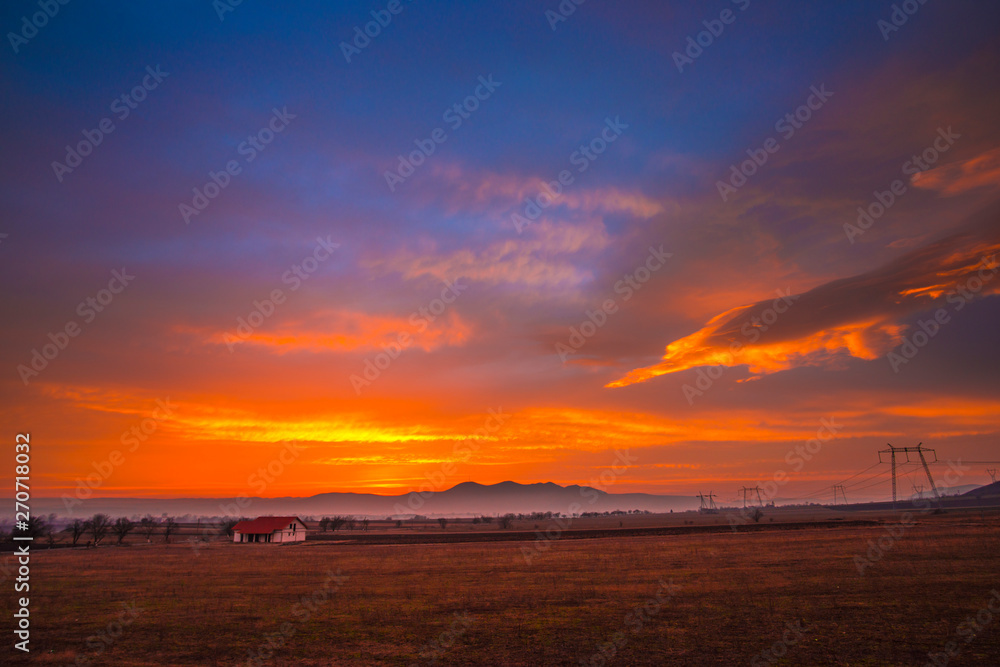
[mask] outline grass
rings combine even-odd
[[[95,664],[134,665],[157,664],[210,665],[247,664],[248,656],[285,627],[284,641],[268,663],[278,665],[409,665],[413,664],[482,665],[599,664],[586,661],[617,635],[617,653],[609,665],[750,665],[760,653],[781,640],[791,622],[807,629],[772,665],[921,665],[953,639],[962,621],[986,606],[994,589],[1000,589],[1000,524],[995,516],[950,515],[922,517],[862,576],[853,561],[886,531],[881,527],[853,527],[559,541],[526,564],[518,542],[405,545],[341,545],[318,541],[286,546],[215,543],[196,551],[186,544],[44,550],[38,545],[31,559],[32,663],[72,664],[80,655]],[[961,650],[949,665],[1000,665],[1000,613]],[[141,612],[104,651],[93,638],[118,619],[124,604],[134,603]],[[11,584],[4,585],[7,609],[15,608]],[[13,649],[6,648],[4,663],[22,660]],[[325,584],[326,574],[338,569],[343,579]],[[665,595],[661,581],[680,587]],[[315,606],[295,607],[312,596]],[[440,652],[428,653],[435,640]]]

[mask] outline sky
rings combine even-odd
[[[771,483],[769,496],[832,501],[831,486],[849,478],[848,497],[888,494],[885,466],[871,468],[886,445],[932,447],[941,461],[997,459],[1000,212],[1000,7],[971,0],[904,4],[912,14],[887,2],[523,2],[302,2],[277,9],[258,2],[69,3],[40,18],[38,4],[19,0],[0,9],[4,29],[0,249],[0,421],[13,448],[15,433],[30,433],[33,494],[56,497],[300,496],[329,491],[395,492],[506,481],[596,485],[610,492],[737,495],[738,487]],[[989,483],[985,465],[939,465],[932,469],[959,484]],[[923,482],[912,465],[904,468],[902,490]],[[13,462],[0,475],[12,488]]]

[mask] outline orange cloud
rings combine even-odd
[[[281,402],[235,405],[210,396],[170,398],[173,414],[163,419],[147,444],[126,453],[126,460],[100,488],[98,495],[161,495],[208,496],[246,492],[248,476],[292,443],[299,454],[265,495],[272,496],[365,488],[401,492],[427,480],[426,474],[451,461],[457,468],[445,486],[472,478],[487,484],[513,478],[528,482],[538,477],[585,484],[595,468],[614,459],[616,450],[628,451],[631,462],[626,482],[646,491],[657,489],[673,493],[686,486],[772,472],[790,446],[814,437],[821,418],[832,418],[849,429],[849,439],[872,437],[895,441],[903,433],[918,433],[923,440],[995,433],[999,402],[986,397],[963,398],[860,391],[840,400],[833,415],[827,397],[814,396],[794,409],[777,414],[753,408],[727,408],[723,416],[710,409],[671,416],[633,410],[591,409],[568,405],[533,406],[516,410],[496,409],[507,418],[494,433],[477,433],[488,413],[442,414],[411,403],[372,406],[368,411],[331,409],[319,400],[304,409]],[[93,470],[92,461],[104,461],[112,449],[122,449],[117,434],[148,416],[152,401],[133,392],[46,384],[44,393],[64,411],[72,407],[74,429],[92,413],[111,426],[106,440],[89,443],[85,451],[73,446],[46,461],[45,485],[49,491],[73,488],[78,478]],[[734,454],[724,462],[704,458],[705,447]],[[477,445],[471,455],[464,454],[468,441]]]
[[[355,413],[314,411],[305,413],[279,413],[265,407],[234,408],[220,405],[216,402],[190,399],[169,399],[171,412],[160,419],[158,431],[188,441],[224,441],[250,443],[304,442],[313,443],[378,443],[382,444],[463,440],[473,436],[468,432],[418,419],[412,414],[399,414],[393,419],[380,419],[366,413]],[[88,387],[45,385],[44,392],[52,398],[67,401],[79,408],[131,417],[148,417],[150,401],[125,393]]]
[[[915,174],[910,181],[918,188],[937,191],[946,196],[954,196],[977,188],[1000,186],[1000,146],[967,160],[943,165],[933,169]]]
[[[401,336],[405,336],[408,343],[406,347],[429,351],[448,346],[460,346],[469,340],[473,332],[472,326],[453,311],[436,312],[426,309],[413,312],[408,318],[392,315],[378,315],[355,311],[331,310],[321,311],[296,320],[285,320],[272,327],[255,330],[245,336],[237,329],[238,341],[232,332],[208,332],[208,341],[221,345],[245,343],[266,348],[278,354],[303,351],[317,352],[380,349],[386,345],[399,342]]]
[[[653,366],[634,370],[619,380],[609,383],[607,387],[621,387],[645,381],[661,375],[697,367],[720,365],[730,367],[747,364],[749,372],[760,376],[806,365],[823,366],[831,364],[836,357],[845,354],[862,359],[871,360],[880,357],[902,341],[904,326],[875,321],[850,324],[816,332],[810,336],[794,341],[755,345],[739,343],[739,347],[719,348],[712,339],[716,333],[711,322],[702,330],[668,345],[662,362]]]
[[[713,365],[732,366],[747,365],[752,374],[769,374],[804,365],[830,366],[846,356],[869,360],[878,358],[902,342],[906,326],[903,321],[908,315],[938,306],[952,294],[962,294],[963,300],[1000,293],[1000,279],[996,279],[996,254],[1000,249],[1000,228],[996,224],[1000,208],[995,204],[963,231],[912,252],[875,271],[826,284],[796,296],[778,294],[778,298],[732,308],[711,319],[701,330],[668,345],[659,364],[633,370],[606,387],[621,387],[690,368]],[[979,284],[974,294],[967,289],[972,279]],[[992,276],[980,281],[982,275]]]

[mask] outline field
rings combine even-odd
[[[37,544],[31,559],[32,664],[189,665],[253,664],[251,654],[273,665],[581,665],[925,665],[929,655],[952,649],[949,665],[998,665],[1000,658],[1000,518],[997,514],[953,513],[919,516],[911,526],[890,518],[877,525],[759,526],[758,530],[573,539],[432,544],[354,544],[326,538],[286,546],[213,543],[195,548],[184,542],[48,550]],[[4,585],[6,609],[15,608],[9,580]],[[9,664],[30,661],[16,655]]]

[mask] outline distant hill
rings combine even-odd
[[[961,495],[971,497],[985,496],[1000,495],[1000,482],[995,482],[990,484],[976,488]]]
[[[938,486],[939,493],[942,497],[947,496],[962,496],[982,488],[979,484],[965,484],[964,485],[948,486]],[[934,498],[932,490],[924,489],[919,493],[913,493],[907,497],[918,498]]]
[[[404,518],[418,514],[428,516],[466,516],[537,512],[574,513],[637,509],[655,512],[683,511],[698,508],[699,502],[692,496],[662,495],[638,493],[612,494],[587,486],[561,486],[552,482],[528,484],[507,481],[491,485],[465,482],[443,491],[424,494],[412,493],[392,496],[352,493],[325,493],[307,497],[251,498],[240,506],[235,498],[189,498],[167,499],[133,498],[93,498],[68,509],[60,498],[33,498],[33,512],[43,515],[54,513],[61,517],[81,518],[100,512],[114,516],[153,515],[230,516],[287,515],[314,516],[342,515]]]

